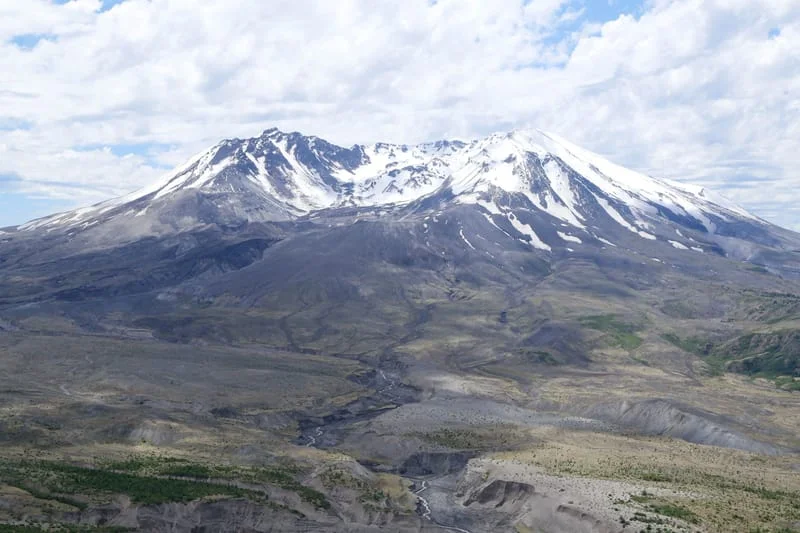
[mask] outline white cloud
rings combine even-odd
[[[626,15],[602,24],[586,19],[579,2],[563,0],[451,0],[380,3],[365,1],[290,0],[205,2],[189,0],[130,0],[99,14],[100,0],[76,0],[60,6],[41,0],[0,0],[0,71],[15,74],[0,81],[0,174],[18,175],[20,189],[49,194],[72,194],[81,203],[128,190],[153,180],[162,165],[173,165],[221,137],[250,136],[271,125],[316,134],[340,143],[380,140],[411,142],[451,136],[472,137],[499,130],[532,126],[548,129],[626,165],[662,176],[708,184],[774,221],[800,228],[799,213],[788,208],[796,202],[800,156],[800,11],[796,0],[650,0],[638,16]],[[105,145],[159,143],[170,147],[152,159],[141,155],[117,156],[105,149],[76,150],[80,147]],[[47,34],[55,37],[26,51],[10,41],[20,34]],[[28,124],[30,128],[14,130],[3,124]]]

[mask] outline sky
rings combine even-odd
[[[512,129],[535,128],[553,132],[625,166],[656,176],[704,185],[722,193],[766,220],[800,231],[800,25],[800,0],[407,0],[400,2],[361,0],[229,0],[220,3],[188,0],[0,0],[0,227],[124,194],[152,182],[197,152],[225,138],[255,136],[270,127],[316,135],[341,145],[381,141],[410,143],[448,138],[470,139]]]

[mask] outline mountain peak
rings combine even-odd
[[[265,129],[259,137],[262,138],[270,138],[286,136],[288,134],[276,127],[271,127],[266,129]]]

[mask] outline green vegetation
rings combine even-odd
[[[301,485],[296,482],[283,487],[283,488],[294,491],[304,500],[318,508],[323,509],[328,509],[332,506],[330,503],[322,493],[312,488]]]
[[[176,464],[162,470],[163,475],[179,477],[184,477],[200,479],[207,479],[212,478],[214,473],[212,469],[205,465],[197,464]]]
[[[320,476],[321,479],[324,485],[331,488],[338,487],[342,487],[357,490],[365,490],[369,487],[365,481],[354,476],[349,472],[336,467],[332,467],[325,470]]]
[[[661,311],[668,316],[673,318],[688,319],[697,319],[702,317],[702,310],[700,310],[689,302],[685,300],[666,300],[661,306]]]
[[[722,375],[726,369],[726,362],[724,359],[712,354],[715,345],[707,340],[697,337],[688,337],[684,338],[672,333],[661,334],[663,339],[684,351],[702,357],[708,366],[711,375]]]
[[[84,511],[88,506],[85,502],[72,498],[66,496],[62,496],[41,490],[34,486],[26,485],[24,486],[18,486],[18,488],[22,488],[32,496],[39,499],[56,501],[76,508]]]
[[[366,509],[378,512],[382,510],[390,501],[390,495],[374,486],[366,481],[353,476],[350,472],[337,467],[331,467],[324,471],[320,476],[325,486],[331,488],[345,488],[361,492],[359,500]]]
[[[99,466],[109,470],[131,472],[135,472],[139,473],[143,471],[155,468],[159,468],[166,464],[184,464],[190,461],[180,458],[140,455],[142,456],[133,456],[127,459],[119,461],[110,461],[102,462]]]
[[[652,494],[645,491],[638,495],[630,495],[631,501],[644,505],[647,511],[663,516],[679,519],[690,523],[697,524],[700,522],[699,518],[695,513],[688,509],[679,505],[672,503],[660,501]],[[665,524],[664,519],[650,517],[638,510],[634,516],[633,520],[644,523]]]
[[[775,324],[782,321],[800,317],[800,295],[782,292],[766,292],[744,291],[744,297],[741,303],[743,309],[740,312],[743,318],[767,323],[768,324]]]
[[[184,480],[143,477],[106,471],[59,465],[58,469],[64,475],[60,484],[55,489],[68,493],[99,492],[128,494],[134,502],[146,505],[170,502],[186,502],[209,496],[222,495],[237,497],[255,497],[257,493],[231,486]]]
[[[652,524],[661,525],[666,524],[666,519],[656,516],[650,516],[640,511],[636,511],[632,517],[631,522],[638,522],[648,524]],[[647,531],[652,531],[652,528],[644,530]]]
[[[787,376],[800,377],[800,330],[784,330],[772,332],[752,333],[741,336],[715,349],[714,355],[728,361],[727,369],[732,371],[750,375],[774,378],[780,376]]]
[[[172,502],[185,502],[211,496],[247,497],[253,499],[263,499],[262,495],[256,492],[229,485],[122,473],[103,469],[83,467],[49,461],[22,461],[17,463],[5,462],[0,465],[0,480],[25,490],[35,497],[57,501],[83,509],[86,504],[64,495],[77,495],[98,496],[118,494],[128,495],[133,502],[145,505]]]
[[[697,337],[682,338],[672,333],[663,334],[662,338],[685,351],[702,357],[715,373],[729,371],[776,380],[776,386],[788,390],[800,390],[800,384],[793,378],[800,377],[800,330],[784,330],[782,331],[745,334],[723,344],[714,344]]]
[[[245,467],[221,465],[212,465],[199,463],[180,458],[152,456],[136,456],[123,461],[106,463],[106,469],[117,470],[142,474],[205,480],[211,479],[226,480],[234,480],[251,483],[270,484],[296,493],[304,500],[318,508],[326,509],[330,508],[330,504],[322,493],[312,488],[304,486],[296,480],[296,476],[302,471],[293,464],[267,467]]]
[[[86,507],[86,503],[70,496],[74,495],[97,496],[117,494],[126,494],[136,503],[145,505],[172,502],[186,502],[210,496],[222,496],[252,499],[258,501],[264,500],[267,496],[258,491],[233,486],[234,481],[275,485],[298,494],[302,499],[319,508],[328,509],[330,504],[321,492],[303,485],[294,478],[298,471],[294,466],[279,467],[238,467],[201,464],[178,458],[151,456],[136,456],[122,461],[102,462],[97,468],[78,466],[50,461],[0,461],[0,481],[27,491],[34,497],[56,501],[82,509]]]
[[[609,346],[622,348],[631,352],[642,345],[643,340],[634,333],[642,328],[641,326],[624,322],[619,319],[616,315],[608,314],[606,315],[595,315],[583,317],[579,320],[583,326],[600,331],[605,332],[603,339]]]
[[[789,376],[780,376],[775,378],[775,383],[777,388],[784,390],[791,391],[800,391],[800,378]]]
[[[704,356],[708,355],[713,347],[713,344],[707,341],[697,337],[692,337],[682,338],[675,334],[672,333],[662,334],[662,338],[679,348],[689,353],[695,354],[700,356]]]
[[[642,491],[642,494],[631,494],[630,497],[631,501],[634,501],[638,503],[646,503],[651,500],[653,496],[646,491]]]
[[[654,512],[661,515],[676,518],[691,523],[696,524],[700,522],[696,514],[689,510],[681,506],[673,504],[663,503],[665,504],[651,504],[650,509]]]
[[[372,490],[370,491],[366,491],[361,497],[361,501],[366,502],[370,502],[381,503],[385,502],[390,498],[387,494],[380,490]]]
[[[533,350],[528,348],[520,348],[516,352],[532,363],[551,365],[557,365],[561,363],[554,355],[547,351],[538,349]]]
[[[685,530],[678,520],[699,524],[707,531],[746,531],[755,526],[770,527],[764,531],[776,531],[780,525],[800,521],[800,491],[797,485],[775,475],[784,463],[765,456],[740,456],[736,453],[698,449],[691,445],[667,443],[654,444],[653,452],[642,453],[641,442],[635,439],[630,456],[625,452],[620,439],[601,439],[587,449],[575,445],[571,438],[565,438],[569,443],[565,446],[544,445],[522,456],[518,451],[503,457],[526,461],[558,476],[569,475],[588,478],[631,481],[640,486],[646,482],[648,489],[613,501],[622,513],[626,504],[642,515],[623,514],[624,518],[634,526],[627,530],[638,531],[647,525],[654,526],[648,531],[658,531],[659,527],[674,531]],[[664,461],[656,458],[668,453],[674,457],[671,461]],[[674,490],[687,496],[668,495],[664,489]]]
[[[641,473],[638,477],[642,480],[646,481],[659,482],[667,482],[674,481],[673,476],[667,474],[662,472],[650,471],[646,471]]]
[[[519,444],[520,438],[516,433],[513,426],[500,426],[490,428],[458,429],[444,428],[435,432],[415,433],[411,436],[418,437],[431,443],[453,449],[468,450],[481,450],[490,449],[495,450],[510,449]]]

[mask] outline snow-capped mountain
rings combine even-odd
[[[17,231],[64,231],[71,236],[88,230],[117,240],[183,230],[208,224],[235,228],[250,222],[293,220],[319,211],[343,208],[417,209],[421,205],[467,205],[475,207],[493,225],[501,224],[534,248],[544,251],[592,242],[610,246],[617,244],[619,233],[645,241],[658,241],[682,251],[729,253],[745,260],[755,254],[755,246],[785,248],[784,233],[729,201],[705,189],[648,176],[623,168],[556,135],[535,130],[509,132],[469,142],[442,141],[411,146],[381,143],[344,148],[312,136],[282,132],[273,128],[256,138],[225,140],[202,152],[152,186],[126,196],[87,208],[36,220],[22,226]]]
[[[534,130],[497,134],[469,142],[443,141],[412,146],[381,143],[344,148],[315,137],[270,129],[257,138],[225,140],[196,156],[149,188],[90,207],[35,220],[0,235],[0,291],[12,295],[6,303],[22,306],[31,301],[70,301],[148,293],[162,303],[180,294],[205,301],[227,295],[243,303],[283,290],[287,299],[297,298],[290,288],[302,283],[337,301],[355,293],[389,290],[385,275],[398,276],[413,285],[468,278],[477,286],[503,279],[526,284],[573,265],[596,265],[614,280],[584,280],[600,291],[660,282],[671,271],[697,279],[724,277],[735,284],[756,271],[786,278],[800,277],[800,236],[761,220],[706,189],[654,178],[622,168],[557,136]],[[371,278],[371,289],[361,282]]]

